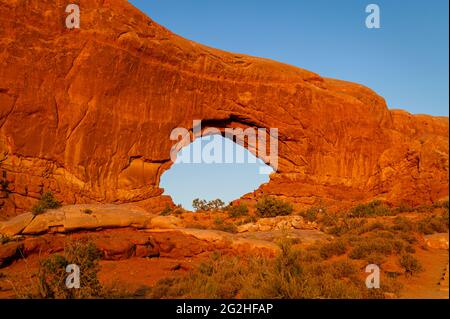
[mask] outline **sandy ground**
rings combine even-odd
[[[449,259],[449,250],[429,249],[427,250],[418,250],[414,256],[419,259],[424,269],[424,271],[418,274],[403,280],[404,287],[399,297],[407,299],[449,299],[448,282],[448,274],[446,278],[446,285],[439,284],[448,266]]]

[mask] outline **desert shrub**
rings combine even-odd
[[[359,235],[365,232],[364,228],[367,224],[367,220],[363,219],[359,220],[355,220],[350,218],[345,217],[340,219],[335,223],[335,225],[326,229],[326,232],[333,235],[340,236],[347,234],[357,234]]]
[[[239,203],[239,205],[228,206],[227,209],[228,212],[230,217],[234,218],[243,216],[247,216],[249,211],[247,205],[244,203]]]
[[[386,216],[393,215],[392,211],[389,208],[386,204],[381,201],[377,200],[375,200],[367,204],[361,204],[357,206],[350,210],[349,216],[352,217],[367,217]]]
[[[407,232],[402,232],[401,234],[400,232],[399,238],[400,238],[406,242],[410,244],[413,244],[417,242],[417,238],[416,237],[413,233]]]
[[[218,230],[231,233],[237,233],[237,228],[235,224],[231,223],[226,223],[222,221],[223,222],[217,223],[215,222],[214,230]]]
[[[448,218],[448,211],[447,213],[441,214],[437,214],[430,216],[424,218],[418,222],[418,231],[426,235],[436,233],[441,233],[448,232],[449,227],[448,226],[449,221]]]
[[[64,255],[53,255],[41,261],[38,273],[38,279],[39,297],[53,299],[94,298],[102,295],[102,287],[97,277],[99,269],[98,261],[101,259],[101,253],[93,243],[84,240],[80,240],[67,243],[64,249]],[[65,268],[70,264],[74,264],[80,267],[80,289],[67,289],[65,282],[68,275]]]
[[[165,216],[170,215],[173,211],[173,209],[169,206],[171,205],[166,204],[164,209],[162,210],[160,214],[161,216]]]
[[[307,221],[313,222],[318,220],[318,218],[319,214],[323,212],[323,209],[318,207],[312,207],[308,209],[300,212],[299,215],[301,216]]]
[[[365,287],[364,281],[359,278],[359,269],[356,263],[350,260],[330,262],[321,261],[321,259],[311,259],[311,252],[295,249],[290,240],[282,240],[278,243],[282,252],[275,258],[264,258],[250,255],[243,257],[224,255],[217,255],[211,258],[206,262],[189,272],[187,276],[164,279],[160,281],[152,288],[151,297],[156,298],[256,298],[284,299],[311,298],[379,298],[392,287],[383,287],[377,292],[372,292]]]
[[[374,253],[380,254],[384,256],[391,255],[395,249],[394,245],[392,241],[388,239],[380,238],[375,240],[372,238],[365,238],[360,241],[355,243],[353,248],[349,254],[350,259],[360,259],[367,260],[368,257]]]
[[[345,253],[347,249],[345,243],[341,240],[338,240],[323,244],[322,244],[319,249],[320,254],[322,258],[327,259],[332,257],[333,256],[337,256],[345,254]]]
[[[178,215],[178,216],[183,214],[184,210],[180,208],[178,208],[174,210],[173,213],[174,215]],[[194,217],[196,217],[195,215]]]
[[[379,265],[383,264],[386,260],[386,256],[383,254],[376,252],[369,252],[363,259],[369,264],[374,264]]]
[[[293,209],[292,205],[288,202],[269,196],[265,196],[258,201],[255,207],[256,209],[256,213],[261,217],[269,217],[284,216],[288,215],[292,213]]]
[[[405,217],[398,216],[394,219],[394,223],[391,229],[403,232],[410,232],[415,230],[415,227],[413,223]]]
[[[401,266],[402,266],[405,271],[406,274],[412,275],[423,270],[422,266],[417,258],[410,254],[405,254],[401,256],[399,261]]]
[[[45,192],[41,197],[39,201],[32,208],[32,212],[34,215],[38,215],[45,212],[48,209],[55,209],[61,207],[61,203],[55,199],[53,193],[51,192]]]
[[[322,224],[327,227],[331,227],[336,226],[339,221],[339,217],[338,214],[334,213],[329,213],[325,210],[324,210],[321,215],[319,220],[318,221]]]

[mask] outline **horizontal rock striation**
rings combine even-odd
[[[327,78],[299,68],[269,60],[216,50],[182,38],[160,26],[124,0],[80,0],[81,14],[81,29],[70,30],[65,27],[65,3],[49,0],[14,1],[2,0],[0,6],[0,214],[4,218],[27,211],[43,191],[50,190],[66,204],[101,202],[106,203],[140,203],[149,209],[158,210],[170,201],[159,186],[160,175],[171,166],[170,150],[174,143],[168,138],[175,127],[192,128],[193,120],[199,119],[218,128],[258,127],[279,129],[279,166],[269,182],[247,198],[253,198],[263,193],[287,198],[298,205],[313,205],[319,202],[341,204],[365,201],[376,197],[396,203],[421,204],[433,202],[448,195],[448,117],[415,116],[405,112],[388,110],[383,98],[362,85]]]

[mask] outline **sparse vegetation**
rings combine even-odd
[[[204,200],[196,198],[195,200],[194,198],[192,205],[196,212],[197,211],[214,211],[221,210],[224,208],[225,204],[221,199],[217,199],[209,201]]]
[[[67,242],[64,251],[64,255],[55,254],[41,261],[38,274],[38,279],[39,297],[42,298],[58,299],[93,298],[102,296],[103,292],[99,281],[97,275],[99,268],[98,262],[101,256],[101,253],[94,244],[88,241],[80,241]],[[65,282],[67,276],[66,267],[70,264],[74,264],[80,267],[80,289],[67,289]]]
[[[166,216],[171,214],[173,211],[173,210],[167,203],[165,207],[161,212],[160,215],[162,216]]]
[[[247,256],[243,257],[215,254],[207,261],[184,277],[167,278],[160,281],[151,289],[150,297],[157,298],[262,298],[382,298],[385,291],[397,293],[399,286],[389,280],[383,281],[382,289],[370,290],[365,287],[364,282],[358,275],[359,268],[353,261],[345,260],[340,260],[332,262],[311,259],[311,253],[293,248],[292,244],[288,240],[280,242],[281,254],[275,258],[264,258],[256,256]]]
[[[440,214],[435,214],[431,216],[424,217],[423,219],[418,222],[418,230],[422,233],[426,235],[427,235],[435,233],[440,233],[447,232],[449,228],[448,211],[446,211],[446,213],[439,215]]]
[[[341,240],[335,240],[337,241],[332,241],[321,245],[319,249],[320,255],[322,258],[327,259],[332,257],[333,256],[339,256],[345,254],[345,253],[347,249],[346,244]]]
[[[318,207],[312,207],[308,209],[300,212],[299,215],[303,217],[306,221],[313,222],[317,221],[319,217],[320,214],[325,215],[322,213],[325,213],[325,209]]]
[[[413,275],[423,270],[422,266],[418,260],[413,255],[409,254],[405,254],[401,256],[400,260],[400,264],[403,268],[404,269],[406,274]]]
[[[227,232],[231,233],[235,233],[237,232],[237,228],[235,224],[227,222],[223,222],[225,221],[221,218],[217,218],[214,220],[214,224],[213,229]]]
[[[292,205],[288,202],[281,200],[271,196],[265,196],[258,201],[255,207],[256,209],[256,213],[261,217],[269,217],[284,216],[292,214],[293,209]]]
[[[388,216],[393,215],[393,213],[386,204],[381,201],[377,200],[375,200],[367,204],[362,204],[357,206],[351,210],[349,216],[352,217],[367,217]]]
[[[235,218],[243,216],[247,216],[249,211],[247,205],[244,203],[240,203],[237,205],[228,206],[226,209],[228,211],[229,215],[231,218]]]
[[[51,209],[55,209],[61,207],[61,203],[56,199],[55,198],[52,192],[47,192],[43,193],[39,201],[32,208],[32,212],[34,215],[38,215],[44,213],[46,210]]]

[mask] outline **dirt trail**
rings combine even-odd
[[[424,269],[424,271],[412,277],[408,278],[403,281],[404,287],[400,295],[401,298],[410,299],[449,299],[448,282],[448,250],[430,249],[428,250],[418,250],[415,255],[421,263]]]

